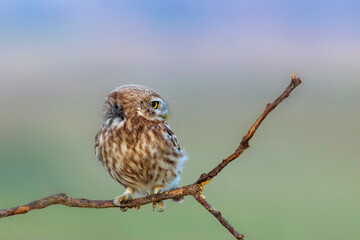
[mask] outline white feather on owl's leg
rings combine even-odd
[[[115,197],[114,201],[113,201],[115,205],[120,206],[120,210],[125,212],[128,209],[126,208],[121,207],[121,202],[126,201],[130,199],[132,199],[133,195],[134,195],[134,191],[131,187],[127,187],[124,193],[123,194],[116,197]]]
[[[159,206],[159,210],[157,211],[161,212],[165,211],[166,205],[165,207],[165,203],[161,200],[162,201],[154,202],[152,205],[154,211],[155,208],[157,203]],[[154,187],[153,192],[155,194],[159,194],[163,191],[164,187],[164,185],[159,185]]]

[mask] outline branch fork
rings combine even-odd
[[[205,199],[205,197],[202,193],[206,184],[207,184],[216,176],[232,161],[239,157],[249,147],[249,142],[262,122],[270,112],[286,98],[287,98],[292,91],[294,89],[301,83],[301,79],[292,74],[290,84],[280,96],[273,103],[268,103],[264,111],[251,127],[240,143],[236,150],[215,167],[209,173],[203,173],[195,183],[170,191],[166,191],[161,193],[135,199],[128,200],[122,207],[139,209],[143,205],[163,200],[182,197],[191,195],[208,211],[237,239],[243,239],[244,235],[236,231],[228,222],[224,217],[223,219],[221,212],[213,208]],[[41,209],[56,204],[61,204],[70,207],[93,208],[118,208],[118,206],[113,203],[113,200],[93,200],[78,198],[73,198],[68,196],[64,193],[59,193],[37,200],[25,205],[0,210],[0,218],[2,218],[14,215],[23,214],[35,209]]]

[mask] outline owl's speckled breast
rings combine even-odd
[[[102,162],[112,177],[125,187],[130,187],[134,189],[138,195],[144,195],[156,186],[163,185],[165,190],[177,188],[183,164],[186,158],[185,152],[179,148],[179,144],[175,136],[167,124],[162,121],[149,121],[144,118],[140,118],[135,121],[131,121],[118,119],[110,119],[104,123],[96,138],[97,139],[95,149],[97,158]]]

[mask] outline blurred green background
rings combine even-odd
[[[290,76],[293,72],[304,80],[292,95],[268,116],[250,143],[251,147],[208,185],[204,192],[209,203],[221,211],[233,226],[250,240],[360,239],[360,33],[359,3],[355,1],[129,1],[5,1],[0,3],[0,208],[14,207],[55,193],[66,192],[69,196],[93,199],[111,199],[123,191],[122,187],[110,178],[93,154],[94,137],[101,124],[101,108],[106,94],[120,85],[132,83],[147,85],[155,89],[168,101],[170,108],[169,123],[189,155],[182,177],[181,185],[193,183],[202,173],[208,171],[235,149],[243,136],[269,102],[278,97],[290,81]],[[0,240],[56,239],[233,239],[220,223],[189,196],[182,205],[167,200],[167,210],[163,213],[152,212],[150,205],[123,213],[116,209],[90,209],[70,208],[59,205],[0,220]]]

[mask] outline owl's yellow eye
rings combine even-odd
[[[155,109],[157,109],[159,104],[159,102],[158,101],[154,101],[150,103],[151,107]]]

